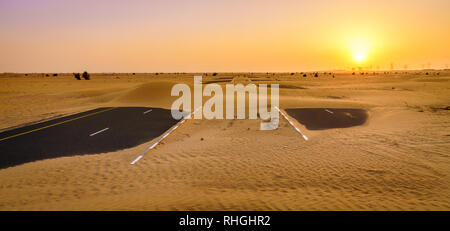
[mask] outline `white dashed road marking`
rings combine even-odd
[[[275,107],[283,116],[290,124],[290,125],[294,127],[296,131],[300,133],[305,140],[308,140],[308,137],[302,133],[300,129],[295,126],[293,122],[289,119],[288,118],[278,107]]]
[[[93,136],[100,133],[109,129],[110,128],[106,128],[104,129],[103,129],[94,133],[90,134],[90,136]]]
[[[163,140],[169,135],[176,129],[186,121],[186,118],[189,116],[185,116],[179,123],[165,134],[160,138],[152,145],[145,151],[133,161],[129,164],[132,165],[133,165],[143,157],[144,155],[155,147]],[[196,111],[200,109],[201,108],[197,108],[197,109],[193,111],[193,112],[188,115],[190,115],[194,114]]]
[[[327,109],[324,110],[330,113],[330,114],[334,114],[335,113]]]
[[[152,111],[152,109],[148,110],[142,113],[145,114],[146,114]]]

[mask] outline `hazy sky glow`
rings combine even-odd
[[[252,0],[248,1],[180,0],[156,0],[152,1],[124,0],[0,0],[0,72],[70,72],[86,70],[93,72],[145,72],[262,71],[300,71],[341,69],[359,66],[386,69],[393,63],[396,68],[403,69],[405,64],[411,69],[424,67],[445,68],[450,62],[450,0],[386,0],[370,1],[352,0],[278,1]],[[356,60],[365,57],[361,62]]]

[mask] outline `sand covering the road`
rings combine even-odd
[[[443,73],[439,76],[428,76],[411,74],[383,76],[354,76],[341,73],[334,78],[322,75],[318,78],[284,75],[269,76],[265,74],[252,75],[205,77],[204,80],[249,83],[280,83],[280,108],[356,108],[368,110],[368,119],[364,125],[351,127],[321,130],[309,130],[295,122],[311,140],[305,141],[284,119],[280,119],[280,127],[273,131],[259,131],[260,120],[189,120],[134,166],[128,164],[151,145],[151,141],[133,148],[112,153],[58,158],[34,162],[0,170],[0,210],[450,210],[450,111],[445,109],[450,105],[450,73]],[[169,108],[175,97],[169,97],[171,86],[178,82],[193,83],[192,75],[97,74],[89,81],[78,81],[68,74],[55,77],[0,75],[0,130],[54,117],[105,106],[144,106]]]

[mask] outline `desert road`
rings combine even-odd
[[[110,152],[122,149],[133,147],[153,139],[161,135],[179,121],[172,118],[170,110],[157,108],[137,107],[120,107],[116,108],[110,107],[108,108],[100,108],[56,119],[11,130],[0,133],[0,168],[5,168],[29,162],[34,161],[57,157]]]
[[[173,119],[170,110],[157,108],[137,107],[109,107],[107,108],[100,108],[52,120],[7,131],[0,133],[0,169],[34,161],[65,156],[110,152],[133,147],[158,137],[162,135],[179,121]],[[360,109],[346,109],[302,108],[300,109],[285,109],[288,114],[311,130],[317,130],[333,128],[341,128],[360,125],[366,121],[367,115],[365,111]],[[305,139],[308,138],[302,134]]]

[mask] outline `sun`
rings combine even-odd
[[[367,60],[369,54],[372,47],[370,40],[366,38],[354,38],[349,41],[349,49],[354,61],[358,63],[361,63]]]
[[[359,63],[364,61],[366,58],[367,54],[366,54],[362,52],[357,52],[359,53],[355,53],[353,58],[354,58],[355,61]]]

